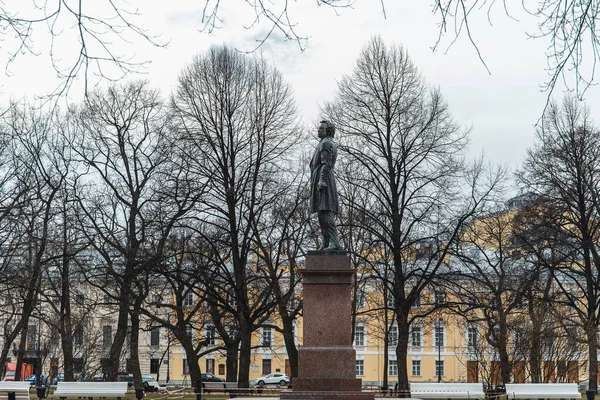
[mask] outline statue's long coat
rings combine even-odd
[[[338,195],[334,170],[335,164],[337,157],[337,147],[330,135],[322,138],[316,148],[310,163],[311,173],[311,185],[310,208],[311,213],[322,211],[331,211],[337,214],[339,209]],[[320,180],[324,181],[328,186],[320,191],[318,185]]]

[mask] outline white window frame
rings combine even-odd
[[[261,346],[270,347],[272,347],[274,342],[273,337],[273,329],[269,327],[262,327],[261,330]]]
[[[444,377],[445,371],[445,366],[444,359],[435,359],[435,363],[434,366],[435,368],[434,373],[435,373],[434,377],[440,377],[438,376]],[[441,368],[441,376],[439,373],[438,368]]]
[[[205,337],[207,340],[207,346],[216,346],[217,344],[218,338],[218,334],[216,328],[212,325],[208,324],[205,328]]]
[[[388,336],[388,345],[391,346],[397,346],[398,342],[398,326],[394,324],[390,326]]]
[[[364,376],[364,360],[362,359],[357,359],[356,362],[356,376]]]
[[[153,327],[150,329],[149,336],[149,344],[154,347],[156,347],[160,346],[160,333],[161,335],[160,327]],[[152,336],[153,332],[157,332],[158,339],[158,343],[157,344],[153,344],[152,341]]]
[[[359,287],[356,292],[356,308],[365,308],[366,306],[366,291],[364,287]]]
[[[444,323],[434,322],[432,332],[432,344],[433,350],[437,351],[438,347],[445,349],[446,347],[446,340],[447,332],[446,326]],[[437,329],[442,329],[442,345],[440,346],[438,345],[437,338]]]
[[[411,364],[411,372],[413,377],[420,377],[421,375],[421,360],[419,359],[412,359]],[[418,372],[418,374],[415,374],[415,372]],[[418,371],[415,370],[418,369]]]
[[[194,304],[194,295],[192,291],[191,290],[184,296],[183,301],[183,306],[193,306]]]
[[[466,347],[471,350],[473,350],[477,348],[479,341],[479,336],[478,327],[473,325],[469,325],[468,327],[467,325],[466,343]]]
[[[389,359],[391,360],[388,360],[388,376],[398,376],[398,365],[397,360],[393,359]]]
[[[423,333],[422,326],[419,325],[411,327],[410,334],[410,338],[411,350],[417,352],[422,350],[423,344]],[[418,332],[418,339],[419,337],[418,345],[415,345],[414,336],[412,336]]]
[[[363,324],[357,324],[355,327],[354,342],[354,346],[362,347],[366,346],[366,335],[367,337],[366,326]],[[356,339],[360,337],[362,340],[359,341]],[[361,332],[360,336],[359,332]]]

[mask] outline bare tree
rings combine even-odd
[[[466,144],[467,134],[453,119],[438,90],[428,88],[403,48],[386,45],[376,36],[362,51],[351,75],[343,77],[339,82],[335,100],[325,106],[324,113],[338,128],[343,154],[355,163],[355,168],[363,170],[363,179],[354,183],[372,194],[376,207],[360,210],[366,215],[364,228],[391,254],[393,272],[389,276],[388,288],[394,299],[394,310],[400,336],[396,349],[400,389],[408,390],[407,351],[411,320],[419,317],[410,310],[443,266],[449,247],[456,239],[463,224],[478,209],[498,183],[496,174],[486,175],[480,163],[468,168],[459,157]],[[422,246],[430,250],[416,258],[415,249]],[[468,189],[462,192],[458,189],[464,184]]]
[[[272,306],[269,288],[250,272],[249,258],[254,241],[255,222],[260,221],[267,205],[271,204],[282,190],[280,177],[285,169],[285,164],[299,132],[295,106],[291,90],[278,71],[264,60],[248,58],[227,47],[213,47],[205,54],[197,57],[182,72],[171,104],[181,123],[182,141],[189,152],[189,158],[196,161],[193,168],[199,179],[207,182],[207,200],[199,210],[205,224],[215,227],[209,231],[222,233],[213,242],[216,250],[209,253],[216,259],[210,260],[227,284],[235,301],[235,316],[241,340],[238,385],[248,388],[249,380],[251,337],[252,331],[267,319]],[[220,296],[229,290],[213,293]]]
[[[291,377],[298,377],[298,350],[296,344],[296,320],[302,309],[302,303],[299,296],[301,279],[299,273],[299,266],[303,261],[308,239],[307,233],[309,216],[307,207],[308,193],[304,174],[300,172],[289,181],[280,183],[286,188],[277,197],[277,202],[270,205],[260,221],[255,221],[255,232],[257,267],[257,271],[265,276],[275,301],[276,311],[281,322],[282,327],[271,324],[267,326],[282,333],[289,361]],[[297,167],[301,171],[306,164]]]
[[[537,143],[528,153],[522,171],[519,175],[522,184],[540,196],[543,202],[540,206],[548,230],[555,232],[547,238],[552,241],[555,253],[554,258],[563,260],[551,269],[562,295],[561,303],[576,312],[586,336],[589,364],[589,390],[597,390],[598,363],[597,358],[597,336],[600,317],[598,310],[600,303],[600,284],[598,270],[600,266],[600,254],[598,245],[600,237],[600,225],[597,218],[600,189],[597,165],[600,160],[600,131],[592,123],[589,110],[574,98],[565,98],[562,106],[552,103],[544,115],[543,122],[537,132]]]
[[[23,176],[30,180],[27,184],[32,190],[27,204],[14,220],[22,238],[18,245],[22,280],[25,291],[20,318],[12,334],[20,333],[17,356],[16,377],[20,377],[23,360],[27,355],[29,321],[39,301],[39,292],[44,268],[53,258],[53,254],[47,250],[53,239],[52,234],[53,221],[57,219],[56,207],[69,170],[67,165],[57,151],[60,147],[57,132],[52,115],[43,110],[38,110],[25,105],[11,107],[7,121],[13,136],[17,138],[16,157],[21,160],[21,167],[24,171]]]
[[[524,251],[515,238],[517,232],[516,211],[503,207],[490,210],[490,215],[479,218],[465,228],[451,253],[453,257],[451,263],[455,271],[453,275],[459,279],[460,285],[449,284],[448,288],[455,288],[456,303],[454,309],[470,323],[479,325],[485,329],[484,336],[488,344],[494,348],[498,358],[501,382],[506,383],[510,382],[514,358],[511,353],[511,335],[515,330],[514,322],[517,315],[523,316],[528,292],[540,275],[540,264],[535,261],[535,257],[529,257],[530,253]]]
[[[141,372],[136,358],[141,308],[148,293],[148,282],[153,266],[162,262],[164,247],[176,222],[189,211],[195,200],[193,182],[185,180],[186,175],[173,160],[178,160],[170,127],[170,119],[156,90],[152,90],[146,82],[135,82],[120,86],[111,86],[108,90],[91,93],[84,107],[74,113],[76,120],[70,138],[77,160],[87,173],[78,180],[77,197],[83,217],[80,223],[95,253],[86,271],[88,282],[116,301],[118,308],[117,328],[108,359],[107,371],[109,379],[116,379],[123,346],[128,335],[128,321],[131,325],[129,345],[136,390],[142,390]]]

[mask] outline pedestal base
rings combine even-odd
[[[298,391],[294,390],[289,392],[281,392],[280,397],[281,400],[374,400],[376,393],[349,391],[335,391],[329,392],[307,391]]]

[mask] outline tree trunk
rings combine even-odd
[[[121,288],[121,293],[119,301],[119,307],[117,327],[114,338],[109,353],[107,369],[107,379],[110,381],[116,381],[119,371],[121,353],[126,337],[129,312],[129,292],[123,288]]]
[[[240,323],[240,337],[241,335],[240,345],[239,360],[238,387],[243,388],[249,388],[249,375],[251,359],[251,340],[252,332],[247,323]]]
[[[534,336],[535,340],[530,343],[535,343],[538,345],[532,345],[530,348],[530,361],[529,365],[531,377],[531,383],[542,383],[542,378],[541,359],[542,361],[541,346],[538,344],[541,343],[541,336],[536,331]]]
[[[298,376],[298,350],[295,342],[294,331],[293,325],[294,321],[291,317],[283,318],[283,336],[289,361],[291,373],[291,377],[294,378]]]
[[[68,257],[67,238],[67,221],[64,217],[63,230],[63,247],[62,262],[63,266],[62,270],[61,289],[61,302],[60,323],[61,345],[63,356],[63,364],[64,380],[68,382],[74,381],[73,348],[72,344],[73,340],[72,321],[70,295],[70,261]]]
[[[226,382],[237,382],[238,376],[238,357],[239,339],[234,341],[230,341],[226,343]]]
[[[589,318],[588,325],[587,334],[587,338],[589,365],[588,367],[589,371],[589,390],[597,391],[598,387],[597,385],[598,379],[598,362],[597,358],[598,354],[597,345],[598,347],[597,330],[598,330],[593,318]]]
[[[410,331],[409,323],[404,313],[396,316],[398,327],[398,344],[396,348],[396,355],[398,367],[398,389],[408,391],[409,389],[408,369],[407,365],[408,357],[409,329]]]
[[[21,330],[20,336],[20,340],[18,348],[17,359],[15,371],[15,375],[14,380],[17,381],[21,381],[23,358],[25,354],[26,348],[26,342],[28,330],[28,315],[27,318],[23,320],[23,326]]]
[[[139,335],[140,327],[139,308],[138,304],[132,309],[131,318],[131,329],[130,352],[130,360],[134,381],[134,387],[137,389],[143,389],[141,372],[140,368],[139,351]]]
[[[199,358],[196,352],[193,344],[190,338],[186,336],[187,340],[180,340],[181,344],[184,349],[188,361],[188,365],[190,374],[190,381],[193,388],[198,387],[195,385],[201,385],[201,369],[199,365]]]

